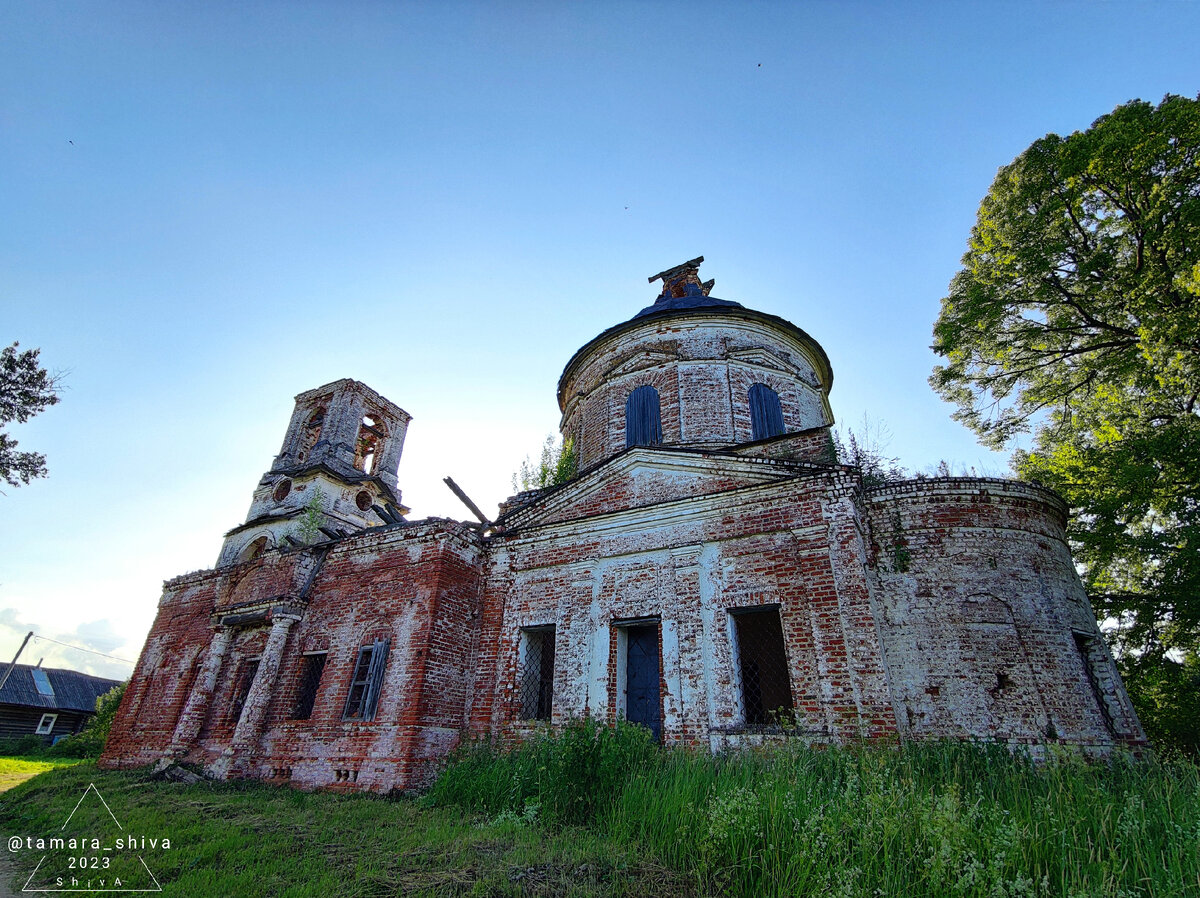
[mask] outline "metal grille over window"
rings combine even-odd
[[[626,447],[662,444],[662,437],[659,394],[652,386],[644,385],[635,389],[628,398],[626,405]]]
[[[519,653],[519,689],[520,715],[522,719],[550,720],[553,702],[553,683],[555,652],[555,626],[551,626],[522,629],[520,636]]]
[[[785,434],[780,398],[774,390],[764,384],[756,383],[751,386],[748,392],[751,413],[752,429],[752,440],[758,440]]]
[[[371,645],[360,648],[352,678],[343,718],[372,721],[376,712],[391,639],[379,639]]]
[[[322,653],[305,655],[302,659],[296,703],[293,709],[292,719],[303,720],[310,719],[327,655]]]
[[[235,724],[239,721],[247,698],[259,666],[259,660],[251,660],[243,662],[239,672],[235,687],[229,715],[231,722]]]
[[[748,726],[793,726],[793,703],[779,611],[777,607],[731,611],[735,628],[740,672],[745,721]]]

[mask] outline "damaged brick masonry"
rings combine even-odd
[[[101,762],[107,768],[189,761],[222,778],[250,777],[308,788],[386,791],[422,786],[448,752],[471,735],[513,740],[580,716],[641,722],[664,744],[724,748],[773,741],[985,739],[1035,747],[1054,741],[1098,754],[1146,742],[1076,572],[1065,537],[1066,507],[1055,494],[1030,484],[986,478],[917,479],[865,490],[858,470],[835,463],[830,435],[832,368],[819,343],[791,322],[710,295],[714,282],[699,280],[700,258],[658,274],[663,290],[653,304],[587,343],[569,360],[557,386],[562,432],[578,449],[580,474],[568,484],[510,497],[491,524],[407,518],[395,476],[410,416],[365,385],[346,379],[300,394],[279,454],[255,490],[245,523],[229,531],[214,569],[169,580]]]

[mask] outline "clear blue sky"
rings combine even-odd
[[[577,347],[654,299],[646,276],[703,253],[716,295],[790,319],[821,342],[834,365],[834,414],[852,426],[869,414],[892,429],[891,452],[916,471],[945,460],[999,475],[1007,462],[980,449],[928,387],[930,328],[994,172],[1045,132],[1070,133],[1126,100],[1200,91],[1200,6],[1189,3],[343,3],[5,3],[0,13],[0,340],[41,348],[45,365],[66,372],[63,401],[11,435],[48,456],[51,477],[0,496],[0,660],[8,660],[26,630],[134,659],[153,617],[162,579],[213,565],[224,530],[243,521],[253,487],[279,447],[295,393],[346,376],[364,381],[414,415],[398,477],[413,516],[468,516],[440,480],[450,474],[487,510],[509,493],[511,471],[559,424],[554,389],[562,367]],[[129,668],[39,642],[22,659],[122,676]]]

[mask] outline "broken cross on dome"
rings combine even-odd
[[[700,296],[708,296],[715,283],[715,278],[701,283],[698,274],[698,268],[705,258],[701,256],[647,278],[650,283],[662,279],[663,288],[658,299],[677,298],[689,295]]]

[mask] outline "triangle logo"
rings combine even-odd
[[[94,784],[90,783],[58,831],[43,837],[25,837],[24,846],[40,858],[21,890],[22,894],[37,893],[162,892],[162,887],[145,861],[147,850],[170,850],[169,838],[148,837],[127,832]]]

